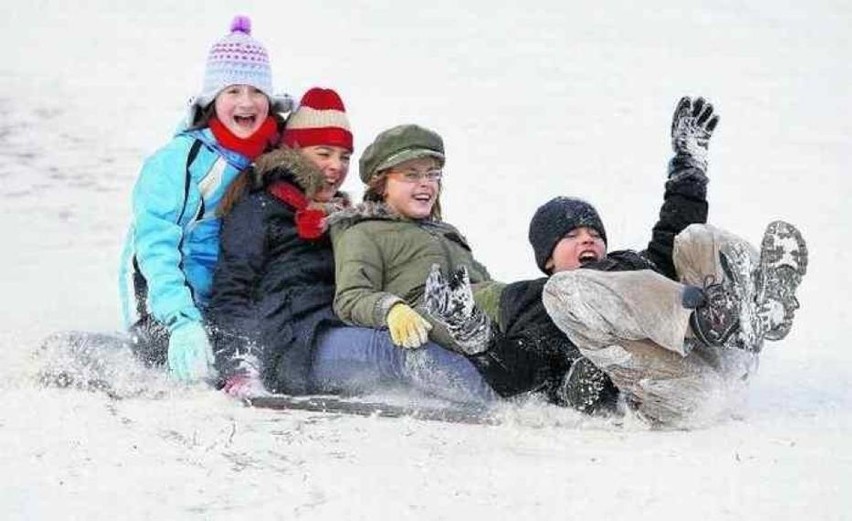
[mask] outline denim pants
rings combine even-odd
[[[472,363],[463,356],[430,342],[417,349],[406,349],[395,346],[392,342],[388,331],[359,327],[334,327],[321,332],[316,339],[312,378],[315,388],[322,392],[356,394],[373,392],[395,388],[412,389],[442,399],[465,404],[489,404],[496,400],[497,396],[484,380]]]

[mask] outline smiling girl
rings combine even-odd
[[[402,125],[380,133],[365,150],[360,161],[360,177],[367,185],[364,203],[331,216],[329,221],[334,249],[336,291],[334,295],[334,311],[349,327],[330,328],[318,335],[311,383],[318,391],[352,393],[378,391],[390,386],[417,390],[449,401],[486,404],[493,402],[497,397],[472,363],[466,357],[441,347],[454,341],[439,328],[431,331],[432,326],[416,308],[422,299],[424,281],[433,263],[448,269],[466,265],[475,283],[492,284],[485,268],[475,260],[465,239],[452,225],[441,221],[439,200],[445,159],[443,141],[435,132],[416,125]]]
[[[132,221],[122,259],[120,286],[125,324],[131,331],[134,350],[148,364],[167,364],[171,374],[179,380],[192,381],[211,376],[213,355],[204,322],[204,313],[210,297],[213,273],[218,257],[220,220],[217,211],[225,191],[237,175],[276,140],[279,128],[274,113],[289,110],[289,98],[274,98],[268,56],[265,47],[251,36],[251,24],[249,18],[238,16],[232,21],[230,34],[217,41],[209,52],[202,91],[192,102],[186,129],[180,130],[167,145],[146,160],[134,188],[132,198]]]
[[[279,148],[263,155],[230,188],[223,206],[224,219],[221,237],[221,258],[215,273],[209,318],[214,327],[217,365],[226,393],[239,396],[256,395],[267,389],[294,394],[307,392],[314,339],[326,325],[341,325],[331,310],[334,287],[334,267],[331,246],[324,224],[326,215],[349,204],[348,197],[339,190],[347,176],[353,147],[353,137],[342,100],[335,90],[315,87],[307,91],[286,124]]]
[[[465,266],[472,283],[482,290],[499,284],[492,281],[484,266],[475,260],[467,241],[455,227],[441,220],[440,199],[445,159],[443,141],[437,133],[416,125],[401,125],[382,132],[365,151],[360,161],[361,177],[367,186],[363,204],[347,215],[337,216],[332,227],[337,275],[335,310],[345,322],[366,327],[389,329],[394,345],[411,350],[429,344],[430,339],[440,345],[451,348],[454,342],[441,328],[436,328],[417,307],[422,303],[425,278],[434,264],[449,272]]]

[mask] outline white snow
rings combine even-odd
[[[3,519],[641,519],[849,519],[852,503],[847,487],[852,471],[852,398],[848,384],[852,354],[845,336],[850,319],[850,154],[852,90],[852,6],[841,0],[590,2],[428,1],[321,2],[34,0],[5,7],[0,36],[0,237],[0,318],[0,505]],[[335,87],[343,95],[356,137],[356,156],[378,131],[401,122],[417,122],[440,131],[447,141],[445,216],[465,233],[494,277],[506,281],[538,276],[525,233],[534,208],[556,194],[586,197],[599,207],[613,248],[644,246],[659,206],[669,153],[668,128],[680,95],[707,95],[722,118],[710,146],[711,222],[757,242],[766,223],[779,217],[799,225],[808,242],[811,263],[799,295],[802,306],[790,337],[767,347],[748,399],[736,419],[691,431],[655,432],[629,420],[622,425],[530,404],[498,426],[470,426],[375,418],[344,418],[246,409],[204,389],[179,387],[137,368],[128,378],[126,399],[113,400],[101,393],[39,387],[33,376],[42,362],[33,356],[43,337],[61,330],[111,331],[119,327],[116,268],[128,216],[129,192],[143,158],[167,140],[200,83],[207,50],[237,12],[252,16],[255,35],[271,49],[276,87],[297,97],[311,85]],[[356,168],[345,187],[360,195]]]

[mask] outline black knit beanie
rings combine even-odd
[[[587,202],[580,199],[565,197],[556,197],[537,209],[530,223],[529,232],[529,240],[533,248],[537,265],[546,274],[545,264],[551,256],[556,245],[561,239],[573,229],[584,226],[594,229],[598,232],[605,243],[607,242],[606,232],[602,221],[595,208]]]

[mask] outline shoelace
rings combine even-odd
[[[714,327],[725,323],[728,298],[720,282],[718,282],[714,274],[704,276],[703,285],[706,301],[705,306],[707,315]]]

